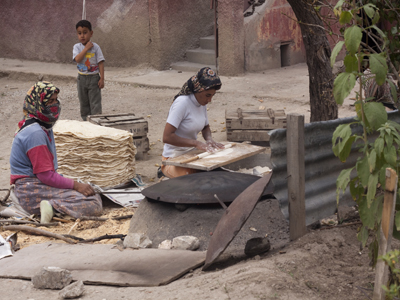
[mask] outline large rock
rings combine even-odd
[[[125,238],[123,244],[125,248],[132,248],[136,249],[143,248],[151,248],[152,246],[152,241],[145,234],[141,233],[129,233]]]
[[[199,239],[193,236],[181,236],[174,238],[172,241],[172,249],[187,250],[196,250],[199,248],[200,244]]]
[[[44,267],[41,271],[32,277],[32,282],[34,287],[38,289],[62,289],[71,283],[72,279],[72,276],[70,271],[56,267]]]
[[[248,241],[247,241],[244,252],[248,256],[256,256],[256,255],[264,253],[270,250],[271,246],[269,239],[266,237],[263,238],[259,237],[257,238],[253,238]]]
[[[76,282],[71,284],[62,289],[59,293],[60,297],[64,299],[68,299],[77,298],[84,294],[85,289],[82,281],[78,281]]]

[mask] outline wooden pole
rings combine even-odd
[[[288,196],[289,218],[290,239],[294,240],[302,236],[306,233],[305,204],[305,162],[304,155],[305,151],[304,146],[304,116],[296,114],[287,114],[287,161],[288,183]]]
[[[379,245],[378,256],[384,255],[391,250],[392,233],[393,231],[394,217],[398,177],[395,171],[390,168],[386,168],[386,179],[385,186],[384,201],[382,213],[382,218],[380,230],[380,236]],[[383,289],[382,290],[382,285],[386,285],[388,281],[388,268],[383,260],[378,260],[376,267],[376,272],[373,296],[373,300],[385,300],[385,293]]]

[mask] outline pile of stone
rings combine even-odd
[[[87,122],[68,120],[59,120],[54,127],[54,133],[57,151],[58,161],[58,172],[65,176],[77,180],[77,179],[95,184],[103,188],[114,187],[125,183],[131,180],[135,175],[135,160],[136,148],[133,143],[132,134],[127,131],[113,128],[100,126]]]

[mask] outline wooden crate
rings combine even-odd
[[[243,110],[239,107],[237,110],[231,111],[225,110],[227,140],[237,142],[250,141],[254,141],[258,142],[269,141],[269,135],[267,131],[278,128],[286,128],[286,115],[284,110],[275,110],[271,109],[263,110]]]
[[[137,117],[132,113],[126,113],[124,114],[92,115],[87,117],[88,121],[94,124],[128,131],[132,133],[133,138],[133,142],[137,149],[136,159],[142,159],[146,153],[150,150],[149,145],[149,141],[147,137],[148,129],[148,122],[142,117]]]

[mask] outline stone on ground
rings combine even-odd
[[[125,237],[124,242],[124,247],[127,248],[132,248],[136,249],[143,248],[151,248],[152,246],[152,242],[148,237],[148,236],[142,233],[130,233]]]
[[[256,256],[256,255],[264,253],[270,250],[271,247],[269,239],[265,237],[266,238],[257,237],[259,238],[253,238],[247,241],[245,248],[245,254],[248,256]]]
[[[193,236],[181,236],[174,238],[172,241],[172,249],[187,250],[196,250],[199,248],[200,244],[199,239]]]
[[[71,299],[80,297],[84,292],[85,290],[84,285],[82,281],[78,281],[76,282],[71,284],[62,289],[59,293],[60,297],[63,299]]]
[[[72,279],[72,276],[70,271],[56,267],[44,267],[41,271],[32,277],[32,282],[34,287],[38,289],[62,289],[71,283]]]
[[[172,247],[172,241],[170,240],[165,240],[159,244],[158,249],[171,249]]]

